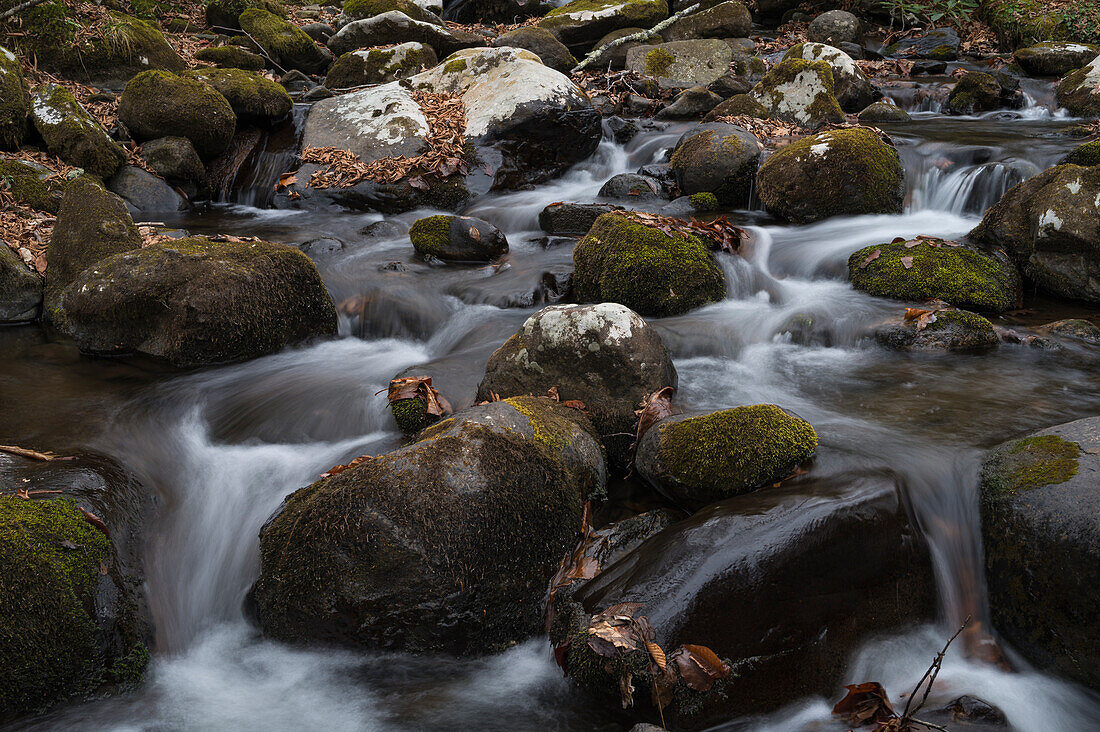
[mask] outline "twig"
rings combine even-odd
[[[700,3],[696,3],[671,16],[648,30],[628,35],[612,41],[592,51],[579,63],[571,70],[571,74],[577,73],[596,60],[605,52],[630,42],[647,40],[651,36],[670,26],[679,19],[695,11],[700,7]]]
[[[284,74],[288,71],[275,61],[255,38],[245,30],[241,29],[236,29],[220,26],[211,26],[211,29],[225,31],[231,34],[237,33],[241,33],[251,40],[255,46],[266,59],[271,62],[274,67]]]
[[[21,11],[45,2],[45,0],[29,0],[9,9],[0,14],[0,20],[4,20],[16,14]]]
[[[16,446],[0,445],[0,452],[3,452],[35,460],[44,461],[67,460],[71,460],[76,458],[70,456],[68,457],[59,456],[53,453],[47,452],[40,452]]]
[[[926,671],[911,693],[901,716],[904,729],[904,722],[915,721],[911,716],[921,709],[929,695],[933,684],[941,668],[943,659],[950,645],[962,632],[972,619],[968,615],[958,630],[946,643],[942,650],[937,654],[931,665]],[[910,706],[927,679],[927,683],[920,701],[910,712]]]

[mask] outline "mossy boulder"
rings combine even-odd
[[[1000,105],[1001,87],[997,81],[992,75],[981,72],[967,72],[960,78],[951,91],[946,104],[947,109],[951,114],[968,115],[997,109]]]
[[[535,26],[527,26],[504,33],[493,40],[492,45],[496,47],[513,47],[526,49],[534,53],[549,67],[566,74],[577,64],[577,60],[565,45],[552,33],[546,29]]]
[[[190,140],[183,137],[163,137],[143,143],[141,147],[141,156],[156,173],[166,179],[201,185],[205,178],[205,169],[201,159]]]
[[[345,0],[343,7],[344,16],[352,21],[368,18],[387,12],[394,11],[400,12],[415,20],[442,26],[444,21],[438,15],[423,7],[412,0]]]
[[[261,571],[252,593],[260,625],[266,634],[287,641],[321,641],[351,646],[476,655],[491,653],[539,632],[544,622],[540,605],[550,576],[581,530],[583,501],[602,490],[606,472],[602,450],[582,412],[544,398],[522,397],[471,407],[423,431],[416,442],[293,493],[260,533]]]
[[[758,167],[762,147],[757,139],[744,129],[731,124],[712,123],[700,125],[684,135],[673,150],[670,165],[676,176],[677,183],[684,194],[713,193],[721,203],[747,207]]]
[[[702,240],[695,236],[678,233],[668,234],[639,222],[626,212],[601,215],[588,233],[574,248],[574,293],[579,302],[618,302],[646,316],[663,316],[679,314],[725,298],[725,278],[713,255]]]
[[[612,463],[620,467],[625,466],[637,418],[634,412],[645,397],[665,387],[677,385],[677,375],[670,356],[657,332],[636,313],[618,303],[602,303],[593,305],[556,305],[545,307],[529,317],[522,327],[491,355],[477,393],[477,400],[528,394],[543,394],[556,387],[561,400],[581,400],[606,447]]]
[[[53,171],[37,163],[0,157],[0,179],[16,200],[37,210],[56,214],[60,207],[66,182],[57,180]]]
[[[653,46],[643,45],[632,48],[626,54],[626,68],[640,75],[678,85],[697,85],[706,86],[727,73],[733,55],[727,43],[717,39],[698,39],[667,42]]]
[[[638,444],[635,463],[638,474],[675,502],[693,509],[746,492],[784,478],[798,465],[811,457],[817,448],[817,434],[809,423],[775,405],[764,404],[738,407],[703,415],[678,415],[663,419],[647,431]]]
[[[941,310],[934,313],[931,323],[923,324],[920,318],[909,321],[899,320],[879,326],[874,333],[875,340],[885,348],[903,351],[959,351],[987,349],[997,345],[999,340],[992,323],[980,315],[964,310]]]
[[[806,137],[779,150],[764,161],[757,176],[757,192],[768,211],[781,218],[797,223],[807,223],[838,215],[889,214],[901,213],[904,199],[904,175],[898,152],[871,130],[863,127],[829,131]]]
[[[411,42],[421,43],[430,46],[441,59],[461,49],[485,45],[485,37],[451,29],[441,25],[416,20],[397,10],[392,10],[365,19],[353,21],[345,25],[326,42],[333,53],[340,55],[359,49]]]
[[[333,90],[374,84],[387,83],[412,76],[427,68],[435,66],[438,62],[437,56],[431,47],[417,42],[405,42],[389,48],[357,50],[341,55],[329,69],[325,82],[326,87]]]
[[[124,148],[109,136],[96,119],[90,115],[69,91],[60,85],[46,84],[37,90],[32,99],[31,116],[35,127],[50,152],[69,164],[83,169],[89,173],[104,178],[111,177],[127,160]]]
[[[827,123],[844,122],[843,112],[835,96],[835,87],[831,66],[823,61],[808,61],[793,58],[784,60],[772,68],[762,80],[751,91],[750,96],[768,110],[770,116],[811,129],[815,129]]]
[[[1100,45],[1053,41],[1047,41],[1016,50],[1013,54],[1014,61],[1026,72],[1031,75],[1060,77],[1083,66],[1100,55]]]
[[[508,244],[503,232],[488,222],[472,217],[440,215],[435,215],[417,220],[410,228],[409,237],[415,250],[419,255],[452,262],[487,262],[498,258],[508,252]]]
[[[1100,54],[1083,67],[1065,76],[1058,84],[1056,91],[1056,99],[1059,105],[1075,116],[1090,118],[1100,117]]]
[[[890,56],[912,59],[926,59],[938,61],[953,61],[957,59],[961,41],[958,33],[954,28],[944,27],[930,30],[922,34],[903,39],[887,47],[883,53]]]
[[[1069,40],[1070,34],[1064,22],[1065,16],[1054,10],[1053,6],[1043,0],[980,0],[980,17],[994,30],[1002,47],[1009,48],[1017,48],[1032,45],[1039,42],[1057,40]]]
[[[858,119],[861,123],[867,124],[882,123],[898,123],[911,121],[911,117],[905,110],[890,102],[880,101],[871,104],[859,112]]]
[[[981,520],[986,572],[992,618],[999,632],[1032,663],[1095,689],[1100,688],[1100,632],[1095,621],[1095,601],[1088,589],[1100,582],[1100,497],[1095,478],[1100,465],[1100,419],[1093,417],[1044,429],[1024,438],[1009,441],[993,449],[986,457],[981,474]]]
[[[910,301],[933,299],[943,300],[955,306],[980,312],[999,312],[1016,307],[1020,281],[1014,266],[1002,255],[988,254],[970,247],[937,239],[915,239],[870,246],[854,252],[848,260],[849,277],[854,287],[872,295]]]
[[[750,12],[742,3],[731,0],[717,3],[686,16],[676,21],[661,32],[662,37],[667,41],[688,40],[703,38],[740,38],[747,37],[751,29],[752,19]]]
[[[5,48],[0,47],[0,149],[16,149],[23,142],[28,130],[28,116],[30,112],[30,98],[27,84],[23,76],[21,65],[16,56]]]
[[[762,119],[767,119],[770,111],[748,94],[737,94],[720,103],[701,120],[703,124],[718,122],[724,117],[739,116],[747,116]]]
[[[223,152],[232,140],[236,129],[236,117],[232,107],[223,95],[206,82],[161,71],[149,71],[138,75],[128,82],[120,98],[118,110],[119,119],[138,142],[170,136],[187,137],[204,160],[210,160]]]
[[[0,243],[0,325],[6,324],[31,322],[38,317],[43,295],[43,278],[36,272],[29,269],[17,254],[5,244]]]
[[[1095,345],[1100,345],[1100,326],[1083,319],[1073,318],[1056,321],[1042,326],[1041,330],[1056,336],[1067,338]]]
[[[88,176],[82,176],[70,182],[65,191],[47,252],[47,272],[44,295],[44,316],[62,330],[66,330],[66,320],[60,305],[61,293],[84,269],[111,255],[136,249],[142,246],[142,239],[122,199],[106,190],[97,182]]]
[[[853,112],[860,110],[882,96],[850,56],[840,49],[821,43],[801,43],[790,48],[783,56],[784,60],[803,60],[811,63],[821,61],[827,63],[831,68],[834,87],[834,95],[843,110]]]
[[[285,6],[276,0],[209,0],[206,6],[205,13],[207,23],[213,28],[223,33],[229,31],[242,29],[238,18],[245,11],[251,9],[261,9],[271,13],[281,18],[287,18],[287,12]]]
[[[1065,156],[1059,163],[1059,165],[1070,164],[1086,167],[1091,167],[1096,165],[1100,165],[1100,140],[1093,140],[1093,141],[1081,144]]]
[[[238,69],[215,69],[201,68],[183,72],[182,77],[198,80],[208,84],[226,99],[239,121],[265,124],[269,125],[286,117],[293,107],[293,102],[283,86],[257,73]]]
[[[829,10],[818,15],[811,21],[807,30],[807,36],[812,42],[834,45],[841,43],[861,43],[863,36],[863,25],[858,17],[849,12],[842,10]]]
[[[250,34],[264,51],[286,69],[295,69],[308,74],[320,73],[326,70],[332,61],[332,54],[316,45],[312,39],[297,26],[268,11],[258,8],[252,8],[241,13],[239,19],[242,30]]]
[[[196,60],[210,63],[219,68],[233,68],[251,71],[261,71],[265,68],[267,61],[261,56],[233,45],[200,48],[195,54]]]
[[[566,45],[579,45],[592,44],[613,30],[630,27],[649,28],[669,16],[669,8],[666,0],[574,0],[550,11],[538,22],[538,26],[551,31]]]
[[[336,334],[335,308],[313,263],[297,248],[255,240],[220,242],[192,236],[101,259],[78,275],[62,294],[61,303],[79,350],[92,355],[123,355],[142,354],[159,358],[181,368],[245,360],[270,353],[311,338]]]

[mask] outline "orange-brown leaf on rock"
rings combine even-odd
[[[859,269],[864,269],[872,262],[877,259],[881,256],[881,249],[877,249],[872,252],[868,254],[864,261],[859,265]]]
[[[671,401],[676,388],[667,386],[643,398],[641,409],[635,410],[638,420],[634,444],[631,451],[635,450],[642,437],[655,423],[664,418],[670,416],[673,412]]]
[[[846,723],[856,727],[874,723],[876,724],[887,723],[898,716],[891,705],[886,692],[879,682],[866,682],[860,684],[844,685],[849,693],[833,707],[833,714],[839,717]]]
[[[731,669],[710,649],[704,646],[688,644],[684,644],[675,651],[670,658],[676,665],[681,676],[689,687],[695,690],[703,692],[709,691],[716,680],[728,677]]]
[[[355,458],[347,464],[337,465],[320,475],[321,478],[327,478],[358,466],[367,461],[373,459],[373,456],[367,455],[362,455]]]
[[[275,186],[275,191],[279,192],[293,185],[297,182],[297,178],[296,173],[293,172],[289,173],[284,173],[280,175]]]
[[[420,377],[405,377],[391,380],[388,389],[388,401],[392,403],[397,401],[419,397],[424,400],[427,414],[438,416],[451,413],[452,409],[448,401],[432,387],[432,378],[428,376]]]
[[[900,260],[905,270],[911,269],[913,265],[913,256],[902,256]]]

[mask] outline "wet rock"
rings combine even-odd
[[[443,22],[438,13],[436,8],[429,8],[427,3],[419,3],[414,0],[347,0],[344,4],[344,16],[349,22],[372,17],[390,11],[398,11],[403,13],[413,20],[443,26]]]
[[[306,24],[301,26],[302,31],[317,43],[326,43],[328,39],[336,32],[332,26],[326,23],[320,22]]]
[[[1001,88],[996,79],[990,75],[980,72],[967,72],[954,86],[949,96],[946,107],[951,114],[970,115],[999,108],[1001,99]]]
[[[300,100],[304,102],[314,102],[333,97],[335,94],[333,91],[322,85],[316,85],[301,95]]]
[[[602,449],[583,413],[543,398],[521,397],[468,408],[421,433],[418,441],[291,494],[260,532],[261,572],[252,592],[260,625],[268,635],[287,641],[321,641],[351,646],[476,655],[492,653],[538,632],[542,626],[541,602],[549,578],[581,528],[583,501],[602,491],[606,475]]]
[[[227,148],[236,130],[236,117],[228,101],[210,85],[197,79],[188,78],[162,71],[149,71],[138,75],[128,82],[120,99],[118,110],[119,119],[137,142],[171,136],[185,137],[190,140],[203,160],[215,158]]]
[[[1056,98],[1059,105],[1075,116],[1089,118],[1100,117],[1100,54],[1083,67],[1065,76],[1058,84],[1056,91]]]
[[[1070,164],[1088,167],[1100,165],[1100,140],[1095,140],[1080,145],[1065,156],[1059,163],[1059,165]]]
[[[784,60],[771,69],[759,84],[755,86],[750,96],[768,110],[769,115],[813,130],[829,122],[842,122],[844,118],[843,112],[834,94],[835,87],[831,66],[823,61],[810,62],[793,58]]]
[[[731,72],[742,78],[747,82],[754,85],[764,78],[767,72],[768,68],[767,64],[758,56],[752,54],[735,51],[734,57],[731,63]]]
[[[747,205],[760,160],[761,146],[756,138],[741,127],[724,123],[709,123],[700,125],[686,133],[677,144],[670,160],[671,170],[675,173],[678,186],[684,194],[713,193],[720,202],[732,205]]]
[[[662,42],[662,38],[656,33],[641,40],[628,42],[604,52],[591,64],[596,67],[619,69],[625,68],[627,56],[630,49],[646,45],[654,45]],[[593,44],[593,48],[598,49],[622,37],[648,32],[645,28],[630,27],[616,30],[609,33]]]
[[[619,209],[619,207],[611,204],[594,204],[552,203],[541,211],[538,218],[540,228],[549,234],[567,236],[581,236],[588,232],[599,216]]]
[[[291,93],[304,92],[316,86],[305,74],[297,70],[290,70],[280,78],[278,83]]]
[[[449,262],[487,262],[498,258],[508,252],[508,244],[504,234],[492,224],[478,218],[459,216],[436,215],[417,220],[409,230],[409,237],[418,254]]]
[[[673,101],[655,116],[659,119],[697,119],[702,117],[713,109],[722,101],[722,97],[710,91],[704,86],[694,86],[678,94]]]
[[[159,358],[181,368],[244,360],[271,353],[310,338],[336,333],[336,311],[313,263],[295,247],[258,241],[222,242],[194,237],[154,245],[101,259],[78,275],[60,296],[74,341],[82,352],[94,355],[146,355]]]
[[[707,85],[707,89],[716,94],[724,100],[727,100],[736,95],[743,95],[750,91],[753,85],[749,80],[741,76],[731,72],[724,75]]]
[[[1100,303],[1100,168],[1085,168],[1073,165],[1059,165],[1032,177],[1008,191],[997,204],[989,208],[980,224],[968,235],[971,239],[991,248],[1001,248],[1009,254],[1025,278],[1045,290],[1060,296],[1095,303]]]
[[[742,3],[731,1],[714,4],[707,8],[696,12],[678,20],[661,32],[661,36],[667,41],[690,40],[704,38],[740,38],[748,36],[751,29],[752,19],[748,10]]]
[[[943,61],[927,60],[918,60],[914,60],[911,74],[914,76],[919,75],[942,75],[946,73],[947,67],[947,63]]]
[[[999,339],[991,323],[980,315],[962,310],[946,310],[935,313],[933,321],[924,327],[919,319],[908,322],[887,323],[875,330],[874,337],[879,344],[887,348],[904,351],[976,350],[989,348],[997,345]]]
[[[998,727],[1007,727],[1007,720],[1003,712],[981,699],[968,695],[963,695],[950,702],[944,709],[954,722],[983,724]]]
[[[577,64],[577,60],[565,45],[560,42],[554,34],[547,30],[536,26],[527,26],[500,35],[490,44],[495,47],[509,47],[522,48],[530,51],[538,56],[544,64],[557,71],[566,74]]]
[[[607,126],[616,142],[620,144],[625,144],[635,137],[640,130],[637,123],[614,116],[604,120]]]
[[[668,192],[658,180],[637,174],[625,173],[611,177],[601,188],[598,194],[600,198],[619,200],[633,204],[651,203],[657,201],[668,201],[671,197]]]
[[[84,108],[66,88],[52,84],[45,84],[39,88],[33,96],[31,106],[31,120],[50,152],[72,166],[82,168],[87,172],[104,178],[113,175],[126,160],[126,153],[122,146],[110,137],[98,122]]]
[[[701,120],[703,124],[717,122],[723,117],[744,115],[766,120],[769,116],[769,110],[748,94],[736,94],[718,105]]]
[[[911,301],[939,299],[958,307],[981,312],[999,312],[1016,307],[1020,285],[1019,276],[1014,267],[1003,254],[999,256],[938,239],[923,239],[869,246],[853,253],[848,260],[849,277],[855,288],[873,295]]]
[[[341,89],[366,85],[387,83],[412,76],[427,68],[435,66],[438,62],[436,55],[430,46],[415,42],[406,42],[390,48],[353,51],[340,56],[329,70],[325,83],[329,89]]]
[[[205,15],[208,25],[223,32],[242,29],[238,19],[243,11],[253,8],[263,9],[281,18],[286,18],[287,13],[283,4],[277,0],[210,0],[205,9]]]
[[[618,302],[646,316],[664,316],[682,313],[725,298],[725,278],[713,255],[698,237],[676,233],[671,235],[640,223],[626,212],[601,215],[589,232],[574,248],[574,293],[579,302]]]
[[[527,394],[543,394],[556,387],[562,400],[578,400],[582,402],[614,465],[624,467],[636,422],[635,410],[646,396],[664,387],[677,385],[677,375],[670,356],[656,331],[632,310],[617,303],[602,303],[593,305],[552,305],[539,310],[489,358],[484,377],[478,387],[476,400],[487,400],[494,393],[502,397]]]
[[[372,288],[358,296],[355,301],[354,319],[352,323],[352,332],[360,338],[387,338],[422,339],[435,332],[452,315],[452,311],[441,298],[428,295],[409,285],[387,282],[383,286]]]
[[[1095,477],[1100,467],[1100,419],[1093,417],[1041,430],[1025,438],[1004,443],[990,452],[983,466],[981,485],[981,518],[992,619],[999,632],[1032,663],[1095,689],[1100,688],[1100,638],[1095,621],[1095,602],[1090,592],[1082,591],[1100,582],[1100,497],[1097,493]]]
[[[7,149],[16,149],[24,140],[28,131],[28,116],[30,112],[30,97],[27,84],[22,73],[22,67],[16,56],[5,48],[0,47],[0,147]]]
[[[287,116],[292,109],[293,103],[287,91],[279,84],[257,73],[236,69],[217,69],[201,68],[183,72],[182,76],[207,83],[225,98],[240,121],[266,125],[271,125]]]
[[[1096,45],[1057,41],[1048,41],[1024,48],[1017,49],[1013,54],[1014,61],[1028,74],[1040,76],[1053,76],[1060,77],[1087,64],[1100,54],[1100,46]]]
[[[183,137],[164,137],[144,142],[141,147],[141,156],[156,173],[164,178],[196,183],[203,181],[205,174],[205,168],[191,141]]]
[[[928,31],[918,36],[903,39],[885,49],[885,54],[894,57],[920,59],[929,59],[939,61],[955,61],[958,57],[959,46],[961,42],[957,32],[952,28],[947,27]]]
[[[38,274],[27,267],[17,254],[5,244],[0,241],[0,324],[33,322],[38,316],[43,297],[43,278]]]
[[[850,56],[837,48],[819,43],[803,43],[790,48],[784,56],[784,60],[795,59],[811,62],[823,61],[829,65],[832,71],[835,97],[842,109],[849,112],[854,112],[864,108],[881,96],[872,85],[869,79],[855,63]]]
[[[457,34],[440,25],[414,20],[400,11],[390,11],[361,20],[357,20],[347,24],[328,40],[327,44],[334,54],[340,55],[359,49],[398,43],[417,42],[431,47],[439,58],[443,58],[461,49],[485,45],[484,39],[474,34]]]
[[[709,414],[671,416],[661,420],[646,432],[636,448],[635,467],[640,476],[677,504],[696,509],[711,503],[744,493],[787,477],[795,467],[811,457],[817,446],[817,435],[810,424],[773,404],[738,407]]]
[[[566,45],[580,45],[591,44],[612,31],[624,28],[636,27],[649,28],[669,16],[669,10],[666,0],[574,0],[550,11],[538,22],[538,26],[551,31]]]
[[[1054,335],[1073,339],[1100,346],[1100,327],[1089,321],[1081,319],[1064,319],[1047,324],[1041,329]]]
[[[838,215],[901,213],[904,196],[904,174],[897,151],[867,128],[831,130],[807,137],[789,145],[768,157],[761,166],[757,178],[757,191],[768,212],[795,223],[807,223]]]
[[[653,46],[644,45],[629,49],[626,58],[626,68],[638,74],[671,83],[693,86],[697,85],[706,86],[726,73],[732,58],[732,52],[727,44],[717,39],[699,39],[667,42]]]
[[[313,40],[297,26],[261,8],[250,8],[239,15],[241,29],[250,34],[264,51],[284,68],[298,70],[308,74],[323,73],[333,61],[332,54],[315,44]]]
[[[865,123],[890,123],[907,122],[911,121],[911,116],[903,109],[890,102],[884,101],[872,103],[858,113],[858,117],[859,121]]]
[[[187,198],[162,179],[136,166],[125,165],[107,183],[108,189],[122,198],[131,214],[162,213],[173,213],[190,208]]]
[[[862,39],[862,24],[856,16],[846,11],[840,10],[830,10],[816,16],[809,26],[807,32],[808,39],[812,42],[835,46],[840,43],[860,43]]]
[[[316,259],[339,253],[346,249],[346,244],[341,240],[334,237],[317,237],[297,245],[300,250],[312,259]]]

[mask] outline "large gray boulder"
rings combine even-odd
[[[835,85],[831,65],[824,61],[806,61],[800,58],[789,58],[784,60],[772,68],[748,95],[764,107],[772,117],[811,129],[816,129],[826,124],[843,122],[844,114],[835,95]]]
[[[492,46],[497,47],[510,47],[526,49],[537,55],[543,63],[559,72],[566,74],[577,64],[577,60],[565,45],[560,42],[555,35],[546,29],[535,26],[526,26],[502,34],[492,41]]]
[[[386,83],[409,77],[425,69],[435,66],[438,60],[432,47],[419,42],[409,41],[386,49],[367,49],[348,52],[340,56],[329,70],[324,84],[331,90]]]
[[[705,38],[743,38],[748,36],[751,29],[752,19],[749,10],[741,3],[734,0],[726,0],[691,14],[675,22],[660,33],[666,41],[691,40]]]
[[[654,45],[642,45],[631,48],[626,55],[626,68],[638,74],[660,80],[666,80],[675,84],[693,86],[706,86],[726,74],[734,55],[728,44],[718,39],[698,39],[673,41]]]
[[[862,40],[862,23],[856,16],[849,12],[842,10],[831,10],[822,13],[815,17],[808,27],[807,36],[810,41],[835,46],[840,43],[854,43],[859,44]]]
[[[650,28],[669,16],[669,9],[666,0],[574,0],[551,10],[537,25],[551,31],[566,45],[584,45],[593,43],[610,32],[621,28],[634,27]]]
[[[136,166],[125,165],[107,183],[108,189],[122,198],[131,214],[144,213],[175,213],[189,208],[189,202],[183,195],[163,179]]]
[[[802,43],[791,48],[784,55],[784,59],[800,59],[810,62],[823,61],[829,65],[832,71],[835,96],[842,109],[848,112],[858,112],[881,96],[873,86],[870,80],[856,64],[853,59],[840,49],[821,43]]]
[[[1024,48],[1017,49],[1013,54],[1013,58],[1024,71],[1031,75],[1060,77],[1076,69],[1081,68],[1100,55],[1100,45],[1077,43],[1061,41],[1047,41]]]
[[[349,23],[328,39],[327,44],[334,54],[339,55],[364,48],[411,42],[418,42],[431,47],[441,58],[461,49],[484,44],[484,40],[480,36],[470,37],[464,34],[460,36],[442,26],[412,19],[400,11],[394,10]]]

